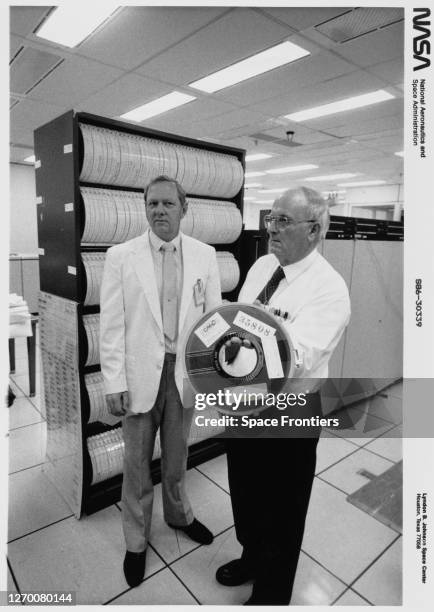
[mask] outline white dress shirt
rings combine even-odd
[[[303,259],[295,263],[282,267],[285,275],[269,302],[270,306],[288,313],[288,320],[277,319],[286,329],[301,360],[301,365],[295,371],[291,389],[296,393],[316,391],[320,385],[319,379],[328,377],[328,362],[344,331],[350,317],[350,301],[347,286],[340,274],[325,260],[316,249]],[[238,298],[240,302],[253,303],[276,269],[280,265],[274,254],[269,254],[258,259],[250,270]],[[298,386],[296,379],[303,379]]]
[[[149,228],[149,238],[154,265],[155,275],[160,302],[160,310],[163,300],[163,252],[160,247],[165,244],[173,244],[175,248],[174,254],[177,280],[178,308],[178,318],[179,316],[179,308],[182,291],[182,280],[183,276],[182,257],[182,247],[181,236],[179,233],[173,240],[168,243],[160,238]],[[165,336],[165,348],[166,352],[173,353],[177,353],[177,337],[173,342]]]

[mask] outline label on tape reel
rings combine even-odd
[[[239,327],[257,336],[262,338],[266,338],[275,335],[276,330],[272,327],[252,316],[247,314],[241,310],[238,311],[233,323]]]
[[[279,323],[273,315],[256,305],[241,303],[230,303],[221,305],[211,312],[203,315],[191,329],[183,349],[185,369],[193,394],[214,394],[224,389],[253,387],[265,389],[269,393],[278,394],[287,380],[293,376],[294,366],[292,343],[285,328]]]
[[[275,378],[282,378],[284,374],[278,348],[277,342],[275,336],[267,336],[269,337],[264,336],[261,338],[267,372],[270,379]]]
[[[195,330],[195,333],[207,348],[208,348],[226,332],[230,327],[227,323],[219,313],[216,313],[208,319],[199,328]]]

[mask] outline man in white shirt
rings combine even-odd
[[[165,175],[152,180],[145,191],[146,213],[150,228],[146,233],[125,243],[114,246],[107,251],[101,290],[100,339],[100,360],[109,411],[114,415],[123,417],[123,433],[125,448],[122,495],[122,521],[127,550],[124,562],[124,575],[130,587],[137,586],[144,577],[147,545],[149,541],[153,499],[153,487],[150,470],[156,433],[160,429],[162,489],[164,517],[169,526],[183,531],[189,537],[200,544],[210,544],[213,539],[211,532],[194,517],[184,486],[187,455],[187,444],[193,409],[182,406],[184,370],[178,348],[182,345],[191,326],[206,312],[221,304],[220,280],[215,249],[181,233],[180,223],[187,210],[185,193],[179,183]]]
[[[329,222],[328,206],[318,192],[302,187],[287,191],[275,201],[270,215],[264,217],[269,236],[269,254],[257,260],[250,270],[239,295],[239,302],[266,304],[281,312],[281,322],[287,330],[302,362],[294,379],[288,380],[287,387],[293,393],[306,393],[307,405],[299,408],[295,416],[321,415],[321,403],[319,393],[320,379],[328,377],[328,362],[349,320],[350,306],[348,290],[342,278],[317,250],[320,240],[325,237]],[[289,605],[303,536],[305,522],[315,470],[318,437],[317,433],[310,437],[227,439],[228,474],[237,539],[243,547],[242,557],[228,563],[218,569],[216,578],[222,585],[235,586],[253,579],[252,595],[245,605]]]

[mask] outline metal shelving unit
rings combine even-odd
[[[87,365],[89,342],[84,323],[85,317],[99,314],[99,304],[85,305],[88,280],[82,258],[83,253],[105,253],[108,244],[81,244],[86,222],[86,208],[81,189],[85,187],[143,193],[137,186],[105,184],[80,180],[85,153],[82,126],[105,129],[116,133],[189,148],[214,154],[229,156],[241,165],[243,176],[245,151],[181,137],[85,113],[77,113],[71,110],[35,131],[35,156],[40,284],[39,310],[41,318],[41,343],[47,422],[47,473],[67,502],[77,518],[120,499],[121,474],[116,474],[100,482],[95,482],[95,466],[90,455],[87,442],[89,438],[107,432],[116,432],[120,425],[101,421],[89,422],[92,404],[85,380],[86,375],[100,371],[98,364]],[[223,452],[220,440],[201,440],[190,447],[189,465],[196,464]],[[242,256],[240,235],[234,243],[213,245],[217,251],[230,251],[239,262]],[[219,199],[234,202],[241,215],[243,206],[243,185],[231,199],[220,195]],[[213,201],[218,197],[194,193],[187,193],[187,197],[200,198],[205,201]],[[152,464],[155,481],[159,481],[159,461],[157,457]],[[235,300],[239,285],[222,297]]]

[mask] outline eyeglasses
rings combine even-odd
[[[271,225],[274,221],[275,227],[279,230],[283,230],[290,227],[303,223],[307,223],[316,222],[316,219],[298,221],[294,221],[291,219],[283,215],[277,216],[270,215],[266,215],[264,218],[264,224],[267,230]]]

